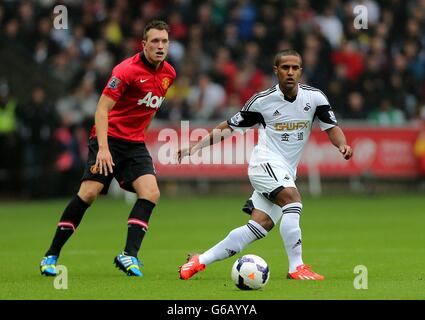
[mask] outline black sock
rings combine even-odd
[[[138,252],[145,234],[148,228],[148,222],[153,209],[156,205],[154,203],[148,200],[144,199],[138,199],[135,204],[130,214],[128,221],[128,229],[127,240],[124,252],[128,255],[137,257]]]
[[[63,246],[70,237],[74,232],[80,223],[82,219],[85,212],[90,205],[84,202],[77,194],[69,203],[65,209],[60,220],[54,237],[51,245],[49,249],[46,253],[46,256],[50,255],[54,255],[59,256],[61,250]]]

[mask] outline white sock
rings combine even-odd
[[[289,264],[289,272],[291,273],[296,271],[296,267],[303,264],[302,255],[302,250],[301,231],[299,221],[300,223],[300,216],[302,208],[302,204],[297,202],[291,203],[281,208],[283,213],[282,218],[280,225],[280,231],[286,250],[288,258]]]
[[[234,255],[240,252],[249,244],[254,241],[258,239],[264,238],[268,232],[261,225],[250,219],[247,225],[242,226],[233,230],[228,234],[226,238],[199,256],[199,263],[207,265],[216,261],[225,259]]]

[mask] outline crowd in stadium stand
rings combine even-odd
[[[63,88],[65,93],[52,99],[46,92],[46,83],[34,86],[27,98],[14,95],[16,84],[0,74],[0,117],[8,117],[7,109],[13,110],[14,118],[10,121],[0,121],[0,135],[1,155],[12,151],[14,139],[24,143],[21,151],[22,165],[30,169],[29,179],[36,181],[43,173],[37,159],[53,146],[64,151],[55,157],[58,170],[72,173],[81,172],[88,129],[92,123],[97,101],[115,64],[141,50],[142,33],[146,22],[156,18],[166,20],[171,26],[169,60],[177,70],[177,77],[157,115],[158,119],[170,121],[190,120],[203,121],[225,119],[240,109],[251,95],[272,86],[276,81],[272,69],[274,54],[280,49],[295,48],[303,55],[303,82],[325,91],[340,121],[354,120],[381,125],[402,125],[413,119],[425,119],[425,0],[362,0],[354,1],[332,0],[326,1],[292,0],[197,0],[150,1],[136,0],[51,0],[17,1],[5,0],[0,3],[0,34],[3,48],[15,43],[23,47],[33,64],[41,68],[47,77]],[[53,8],[57,5],[67,6],[68,29],[53,29],[54,14]],[[366,19],[359,20],[359,9],[367,8]],[[7,168],[9,164],[1,163],[0,168]],[[14,161],[2,158],[2,162]]]

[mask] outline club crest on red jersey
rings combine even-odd
[[[100,171],[99,167],[95,164],[96,165],[92,165],[90,168],[90,172],[93,174],[99,174],[100,172]]]
[[[170,85],[170,79],[166,77],[164,79],[163,77],[162,84],[162,88],[165,90],[167,90]]]

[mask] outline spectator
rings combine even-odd
[[[38,28],[36,33],[34,37],[35,44],[34,49],[34,60],[40,63],[44,63],[54,55],[58,54],[60,49],[56,42],[52,39],[50,34],[52,27],[52,21],[48,18],[41,18],[38,24]]]
[[[188,103],[192,114],[194,119],[203,120],[215,119],[220,117],[220,112],[221,112],[225,102],[225,91],[223,87],[218,84],[213,82],[208,74],[205,73],[200,75],[198,82],[195,86],[192,87],[188,97]]]
[[[94,50],[94,45],[92,40],[86,36],[84,27],[82,25],[78,25],[74,28],[73,35],[73,40],[72,42],[78,49],[79,56],[83,59],[86,59],[92,55]]]
[[[176,11],[174,11],[170,13],[169,20],[169,24],[171,32],[175,40],[182,42],[186,40],[188,32],[188,26],[183,22],[183,18],[180,12]]]
[[[371,123],[383,126],[392,126],[403,125],[405,122],[405,117],[402,111],[394,107],[391,100],[387,98],[383,98],[378,109],[371,112],[368,118]]]
[[[23,190],[22,188],[23,195],[31,197],[37,197],[41,196],[44,189],[39,187],[38,182],[47,176],[47,171],[46,166],[51,155],[51,149],[50,142],[56,121],[56,117],[53,106],[46,98],[46,94],[44,90],[41,86],[37,86],[32,90],[31,99],[28,103],[19,105],[17,113],[19,125],[19,133],[22,144],[23,173]]]
[[[94,67],[98,74],[104,77],[106,83],[106,79],[109,75],[109,73],[113,65],[114,60],[112,55],[107,49],[107,44],[105,40],[101,39],[100,39],[96,41],[95,46],[93,59]]]
[[[366,57],[366,65],[363,73],[359,77],[357,82],[358,90],[360,90],[365,97],[365,101],[366,107],[369,112],[373,108],[379,105],[380,101],[382,97],[388,94],[388,84],[383,76],[384,72],[380,68],[379,62],[377,56],[371,55]]]
[[[362,55],[359,51],[356,43],[352,41],[350,42],[344,41],[341,46],[341,50],[335,50],[332,55],[331,59],[334,65],[342,65],[346,71],[346,78],[352,82],[356,82],[363,71],[364,67],[363,59]]]
[[[303,52],[303,77],[305,80],[305,82],[312,86],[319,88],[325,88],[328,82],[328,75],[325,64],[319,63],[319,56],[314,49],[308,49]]]
[[[333,49],[338,49],[340,45],[341,41],[343,37],[343,28],[342,23],[337,17],[334,13],[334,10],[332,6],[326,6],[322,14],[316,16],[315,21],[319,27],[322,33],[327,39],[331,45]]]
[[[410,73],[414,77],[415,83],[421,84],[425,78],[425,51],[419,55],[419,44],[415,41],[406,41],[403,50],[405,54],[408,61],[409,61],[407,67]]]
[[[225,47],[220,47],[217,51],[216,56],[214,62],[214,72],[216,76],[223,79],[222,84],[225,89],[227,97],[228,97],[235,92],[235,78],[238,71],[235,61],[232,59],[230,50]]]
[[[105,27],[104,31],[104,35],[105,39],[113,45],[118,47],[122,42],[123,40],[123,33],[122,28],[120,24],[121,17],[120,12],[116,11],[111,11],[109,20],[108,21]]]
[[[72,127],[83,127],[88,130],[91,126],[99,97],[95,90],[93,81],[89,78],[83,79],[82,83],[76,87],[74,93],[59,100],[56,107],[59,114],[64,123]]]
[[[348,85],[341,79],[332,79],[329,83],[327,95],[332,104],[334,111],[338,118],[344,118],[344,113],[346,110],[346,105],[348,104],[347,100],[348,92]]]
[[[343,118],[353,120],[366,120],[367,118],[367,111],[365,107],[364,100],[364,99],[360,92],[356,91],[352,91],[348,96],[348,103],[343,114],[342,113]]]
[[[234,21],[237,25],[238,30],[238,34],[241,40],[250,40],[252,36],[252,29],[256,19],[257,11],[255,6],[252,1],[246,0],[239,0],[234,12]]]
[[[0,79],[0,155],[0,185],[6,186],[10,189],[12,187],[9,183],[16,177],[15,167],[18,162],[19,156],[15,149],[17,144],[16,137],[17,121],[16,113],[17,101],[11,96],[8,82],[4,79]]]

